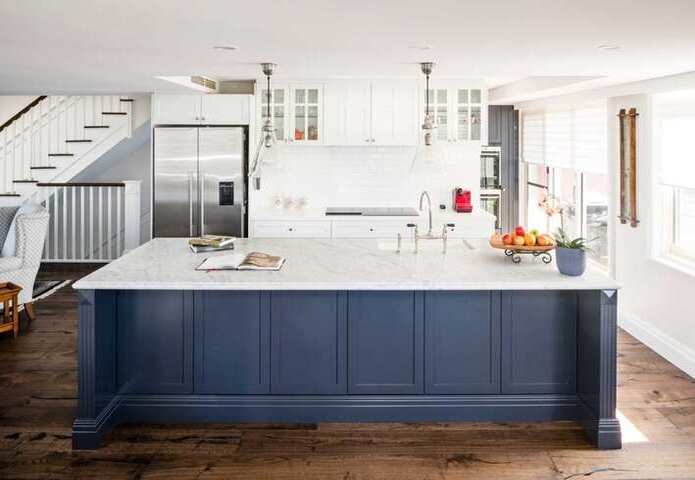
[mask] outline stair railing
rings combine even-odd
[[[57,158],[74,156],[71,152],[70,144],[89,141],[87,131],[93,128],[103,128],[105,124],[105,116],[127,114],[129,119],[128,126],[128,137],[132,132],[132,104],[130,100],[119,96],[49,96],[42,99],[0,131],[0,193],[15,193],[15,183],[33,182],[33,170],[52,168]]]
[[[140,181],[124,181],[103,183],[38,183],[42,201],[50,215],[49,229],[44,248],[43,262],[108,262],[117,258],[140,244]]]

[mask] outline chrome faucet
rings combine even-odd
[[[429,194],[425,189],[421,194],[419,200],[419,210],[422,211],[423,209],[423,199],[426,198],[428,205],[428,228],[427,232],[426,237],[432,237],[433,224],[432,223],[432,208],[431,199]]]

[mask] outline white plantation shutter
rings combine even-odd
[[[582,108],[574,111],[574,128],[573,151],[573,159],[575,168],[583,172],[602,174],[607,174],[607,110],[604,108]]]
[[[603,174],[607,173],[607,116],[606,109],[602,107],[583,108],[547,111],[524,114],[522,118],[522,153],[524,162],[544,164],[551,167],[573,169],[585,172]]]
[[[572,153],[572,112],[568,110],[566,111],[550,111],[545,113],[545,164],[552,167],[565,168],[573,168]]]
[[[545,164],[544,155],[544,112],[538,112],[536,113],[524,113],[522,117],[522,155],[523,161],[530,163],[541,164]]]
[[[659,120],[659,148],[660,156],[658,160],[659,168],[659,183],[684,188],[695,189],[695,151],[693,147],[693,138],[695,138],[695,110],[692,115],[665,116]]]

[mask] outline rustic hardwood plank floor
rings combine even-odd
[[[597,451],[587,443],[579,427],[571,422],[512,424],[497,423],[409,424],[232,425],[134,425],[119,427],[108,439],[105,447],[95,452],[71,452],[70,445],[71,425],[76,407],[76,296],[69,286],[35,305],[38,317],[32,329],[14,341],[10,336],[0,337],[0,478],[7,479],[295,479],[400,479],[582,479],[695,479],[695,381],[622,331],[619,337],[619,381],[618,404],[622,416],[626,445],[619,451]],[[42,278],[80,277],[82,270],[44,271]]]

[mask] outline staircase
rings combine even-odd
[[[133,127],[133,99],[112,95],[108,96],[45,96],[39,97],[8,122],[0,127],[0,205],[18,205],[29,199],[39,202],[46,202],[45,189],[40,188],[40,183],[65,183],[121,141],[131,136]]]

